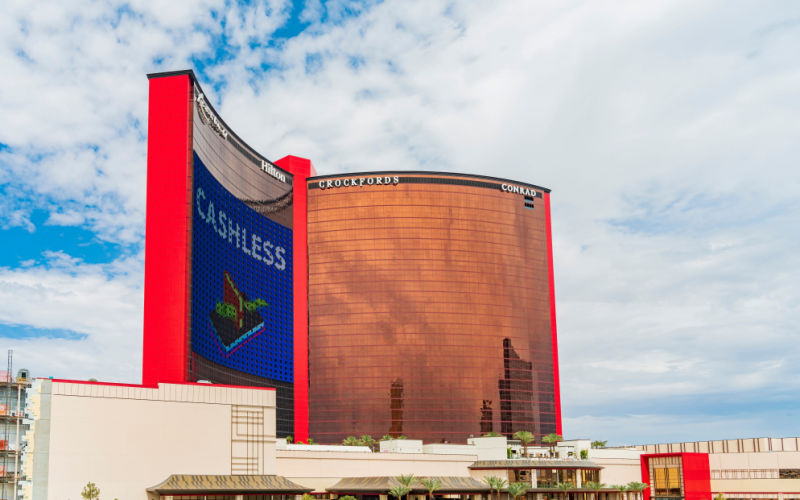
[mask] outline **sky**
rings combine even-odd
[[[552,218],[564,436],[621,444],[800,435],[800,92],[800,3],[791,1],[553,1],[411,0],[374,2],[269,0],[265,2],[138,0],[123,2],[44,0],[35,3],[9,0],[0,19],[0,231],[0,348],[13,348],[15,369],[26,367],[35,375],[139,383],[141,371],[148,72],[194,69],[210,101],[237,134],[273,161],[289,154],[310,158],[320,174],[377,170],[443,170],[508,178],[552,188]]]

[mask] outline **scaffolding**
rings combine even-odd
[[[25,389],[31,385],[27,370],[21,370],[17,377],[13,377],[13,350],[8,350],[7,371],[0,371],[0,424],[3,428],[0,432],[0,500],[18,500],[19,482],[25,478],[20,474],[22,447],[22,433],[27,430],[28,424],[24,422],[24,401],[26,393]]]

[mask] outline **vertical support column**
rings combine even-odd
[[[293,252],[294,312],[293,355],[294,427],[294,440],[307,442],[309,437],[309,402],[308,398],[309,384],[308,357],[308,265],[307,224],[307,178],[317,174],[310,160],[294,156],[287,156],[274,163],[293,174]]]
[[[191,207],[192,193],[191,120],[192,82],[188,71],[177,74],[149,75],[148,155],[147,160],[147,202],[145,251],[143,363],[143,385],[154,387],[159,382],[185,382],[188,376],[188,344],[191,265]]]
[[[551,224],[550,193],[546,191],[543,195],[545,210],[545,216],[549,281],[550,312],[553,367],[554,398],[556,429],[557,434],[562,434],[562,426],[558,356],[557,337],[556,314],[554,279],[553,252]]]

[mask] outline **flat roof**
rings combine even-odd
[[[539,469],[602,469],[603,467],[593,462],[586,460],[568,460],[546,459],[506,459],[502,460],[489,460],[477,461],[468,467],[472,469]]]

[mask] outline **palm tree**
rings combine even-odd
[[[397,483],[405,489],[407,490],[405,494],[408,495],[413,489],[413,483],[415,479],[414,474],[409,474],[405,475],[400,475],[394,478]]]
[[[639,500],[641,494],[645,489],[649,488],[649,485],[639,482],[634,481],[629,483],[625,488],[629,491],[633,491],[635,494],[635,500]]]
[[[583,483],[583,488],[587,489],[592,491],[595,499],[598,498],[599,490],[606,487],[606,485],[602,483],[598,482],[590,481],[586,481],[588,482]]]
[[[513,436],[516,439],[520,440],[522,444],[523,448],[523,456],[527,458],[527,448],[528,444],[534,440],[534,435],[528,431],[521,430],[516,432]]]
[[[419,480],[423,487],[427,490],[429,495],[428,498],[432,500],[435,492],[441,488],[442,483],[439,479],[435,478],[424,478]]]
[[[495,476],[483,477],[484,480],[490,488],[491,491],[497,491],[497,499],[500,500],[500,490],[507,485],[507,481],[504,479]]]
[[[407,495],[411,490],[410,488],[400,484],[395,486],[389,490],[389,495],[393,496],[399,500],[401,500],[403,496]]]
[[[359,441],[361,445],[369,447],[371,451],[374,451],[374,446],[377,441],[370,435],[365,435],[367,434],[360,436]]]
[[[483,437],[501,437],[502,435],[494,431],[491,431],[484,434],[483,433]]]
[[[515,500],[519,497],[527,493],[527,492],[530,487],[529,483],[521,482],[516,482],[508,485],[507,490],[512,499]]]
[[[550,447],[550,457],[554,456],[555,452],[555,447],[558,442],[563,440],[562,436],[556,433],[552,433],[546,435],[542,437],[542,442],[546,444]]]
[[[380,441],[389,441],[395,439],[394,437],[388,434],[384,435],[380,438]]]
[[[395,477],[395,481],[404,486],[411,489],[415,478],[413,474],[409,474],[405,475],[400,475]]]
[[[627,498],[626,492],[627,490],[627,486],[625,485],[613,485],[609,487],[620,492],[620,500],[626,500]]]
[[[356,446],[360,445],[359,439],[354,436],[347,436],[342,442],[343,445],[348,446]]]
[[[565,500],[567,500],[568,496],[568,492],[573,489],[574,489],[574,485],[572,483],[568,482],[559,482],[554,486],[558,489],[563,493],[564,497]]]
[[[608,441],[603,441],[597,440],[591,442],[591,447],[594,448],[604,448],[607,444]]]

